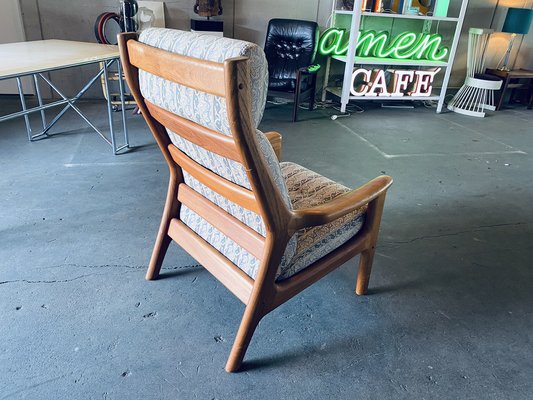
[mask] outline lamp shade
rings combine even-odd
[[[518,34],[527,34],[529,31],[532,19],[533,19],[533,9],[509,8],[506,16],[502,31],[503,32]]]

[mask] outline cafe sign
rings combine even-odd
[[[434,77],[442,68],[437,68],[430,70],[389,70],[377,69],[371,70],[360,68],[353,72],[350,91],[353,97],[402,97],[406,96],[415,97],[427,97],[431,96]],[[389,83],[387,80],[386,72],[389,72]]]

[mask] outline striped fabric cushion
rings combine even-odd
[[[295,248],[287,248],[277,273],[277,281],[289,278],[344,244],[361,230],[365,219],[366,206],[351,213],[328,224],[299,231],[290,240],[296,244]],[[288,188],[293,208],[297,210],[324,204],[349,191],[348,188],[320,175],[297,164],[286,162],[281,163],[281,169]],[[253,256],[189,209],[181,216],[186,218],[185,223],[194,230],[220,252],[251,277],[255,278],[260,262]]]
[[[283,280],[297,273],[344,244],[358,233],[362,227],[364,222],[366,206],[325,225],[310,228],[299,231],[295,234],[297,245],[294,257],[290,258],[284,258],[280,268],[278,280]],[[282,173],[289,192],[293,209],[295,210],[307,208],[324,204],[349,191],[350,189],[297,164],[284,161],[281,165]]]

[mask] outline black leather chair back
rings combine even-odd
[[[319,28],[316,22],[300,20],[284,19],[273,19],[269,21],[265,46],[265,52],[269,68],[269,89],[280,90],[294,90],[297,71],[299,68],[306,67],[313,64],[317,50],[319,34]]]

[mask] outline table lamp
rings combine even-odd
[[[510,70],[508,66],[510,54],[516,37],[519,34],[528,34],[533,16],[533,9],[509,8],[505,20],[502,30],[502,32],[511,33],[511,38],[506,52],[502,59],[498,65],[498,70],[508,71]],[[500,68],[500,66],[503,60],[503,64]]]

